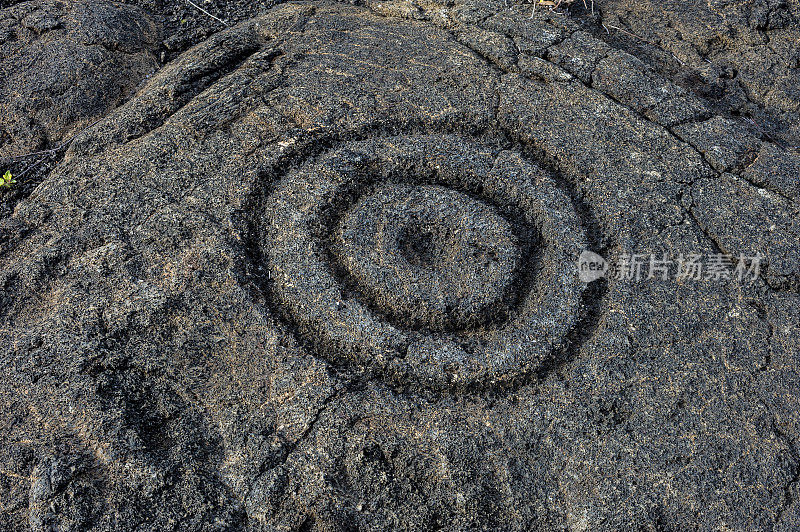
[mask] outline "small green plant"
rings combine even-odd
[[[11,187],[17,183],[13,178],[13,177],[10,171],[6,171],[0,178],[0,189],[6,189],[13,188]]]

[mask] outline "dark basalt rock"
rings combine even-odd
[[[105,2],[81,2],[36,1],[19,3],[0,12],[0,167],[16,176],[18,186],[0,196],[0,217],[7,217],[19,201],[31,193],[61,158],[63,150],[74,135],[108,113],[132,95],[142,81],[157,70],[156,50],[161,36],[158,24],[143,11],[135,7]],[[5,237],[0,231],[0,247]]]
[[[0,13],[0,71],[4,72],[0,86],[0,114],[3,118],[0,131],[0,159],[22,155],[52,146],[116,107],[129,96],[143,79],[158,68],[154,52],[159,41],[159,31],[155,22],[142,11],[134,7],[102,2],[35,2],[23,2]]]
[[[650,0],[611,0],[601,4],[602,22],[612,39],[649,62],[663,73],[691,91],[705,96],[724,112],[746,116],[760,132],[795,148],[800,147],[800,130],[797,119],[800,108],[800,93],[797,80],[800,75],[800,4],[795,0],[748,0],[744,2],[725,0],[709,3]]]
[[[798,153],[744,121],[633,46],[596,29],[597,20],[575,3],[571,17],[527,5],[455,0],[451,2],[286,3],[216,34],[163,66],[131,94],[150,62],[160,14],[114,4],[26,3],[1,11],[26,40],[19,57],[36,53],[50,37],[111,56],[108,69],[84,71],[65,94],[97,88],[103,106],[79,108],[70,120],[51,119],[43,142],[52,143],[104,115],[68,142],[61,159],[0,223],[0,524],[2,530],[447,530],[796,529],[800,526],[800,407],[797,190]],[[752,278],[676,277],[611,275],[587,284],[580,280],[577,259],[584,249],[617,261],[627,253],[685,258],[695,254],[764,255],[763,267]],[[112,24],[90,44],[72,14],[98,10],[154,25]],[[769,10],[754,23],[757,31],[791,31]]]

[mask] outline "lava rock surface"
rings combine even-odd
[[[58,147],[33,185],[6,202],[0,220],[0,528],[7,530],[574,530],[797,529],[800,525],[800,239],[796,131],[779,126],[797,118],[792,71],[798,21],[796,0],[743,14],[744,7],[724,4],[729,39],[710,37],[715,20],[694,16],[706,8],[676,3],[597,2],[595,14],[573,2],[569,13],[495,1],[367,1],[281,3],[256,14],[230,3],[242,22],[202,32],[175,29],[174,6],[34,1],[2,9],[3,100],[13,120],[35,119],[45,133],[15,136],[8,154]],[[762,268],[745,282],[722,275],[694,278],[612,275],[586,284],[578,278],[578,254],[586,249],[614,261],[628,253],[666,257],[762,255]],[[51,68],[71,70],[95,51],[111,59],[82,72],[73,86],[47,85],[65,107],[24,108]],[[43,46],[58,47],[61,59],[6,74],[6,66],[39,55]],[[779,60],[759,68],[746,44],[764,35]],[[106,24],[88,40],[80,28],[97,19],[138,21]]]
[[[0,86],[0,115],[4,116],[0,135],[0,159],[27,154],[56,144],[81,127],[106,114],[130,96],[142,80],[158,68],[154,52],[160,37],[159,27],[148,15],[136,7],[100,2],[23,2],[1,12],[0,19],[0,71],[4,72]]]

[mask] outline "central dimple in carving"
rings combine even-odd
[[[407,228],[401,233],[399,241],[399,249],[404,258],[411,264],[431,269],[436,268],[438,263],[443,263],[446,259],[445,253],[440,253],[446,246],[449,235],[443,236],[434,230],[427,228],[423,228],[416,225]]]
[[[462,329],[488,322],[492,317],[506,312],[513,295],[510,288],[521,259],[520,248],[512,228],[506,219],[491,206],[460,192],[441,186],[388,184],[359,199],[340,221],[335,252],[362,294],[384,313],[408,327],[436,330]]]

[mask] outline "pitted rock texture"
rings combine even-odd
[[[699,2],[610,0],[601,4],[602,22],[619,42],[689,89],[702,95],[727,112],[748,117],[761,132],[800,150],[800,130],[797,119],[800,108],[800,90],[797,85],[800,74],[800,4],[795,0],[763,0]]]
[[[130,99],[70,143],[63,159],[0,225],[0,528],[11,530],[447,530],[796,529],[800,526],[800,408],[798,361],[800,310],[796,251],[797,155],[667,76],[577,19],[544,10],[536,15],[495,2],[367,2],[368,6],[288,3],[215,35],[163,67]],[[422,341],[499,334],[523,312],[506,287],[524,287],[538,310],[570,318],[554,334],[495,369],[493,350],[477,349],[440,365],[445,348],[408,362],[362,349],[376,337],[351,316],[341,320],[341,342],[331,342],[332,314],[361,306],[365,319]],[[755,280],[610,279],[576,285],[575,248],[583,244],[607,258],[623,254],[764,253],[766,262]],[[406,298],[400,291],[424,262],[430,286]],[[479,271],[476,265],[487,248],[501,260],[495,270]],[[493,282],[484,293],[458,283],[483,276]],[[365,184],[337,197],[338,185],[354,175]],[[394,261],[400,275],[389,281],[380,270]],[[480,253],[469,263],[460,247],[473,245]],[[429,305],[423,313],[411,313],[412,299]],[[409,242],[402,228],[423,226]],[[485,223],[492,245],[476,232]],[[438,210],[434,197],[451,200]],[[434,305],[450,296],[456,305]]]
[[[0,128],[0,159],[22,155],[56,145],[79,128],[106,114],[133,93],[140,81],[158,68],[154,52],[159,40],[159,28],[147,14],[137,8],[106,2],[79,2],[35,1],[21,3],[0,12],[0,70],[3,74],[0,84],[0,114],[4,118]]]

